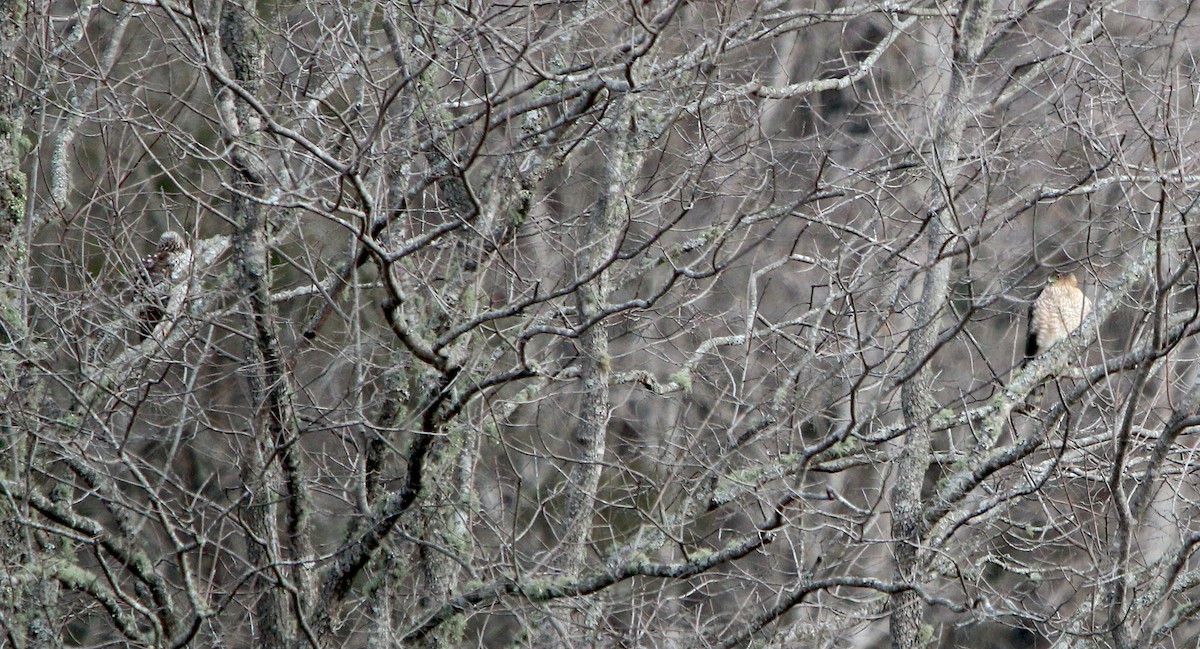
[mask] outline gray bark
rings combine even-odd
[[[0,501],[0,571],[4,576],[0,596],[0,645],[31,649],[61,647],[63,642],[56,620],[59,614],[59,585],[52,573],[37,568],[53,557],[42,550],[41,543],[48,540],[20,523],[30,517],[29,508],[7,493],[12,489],[23,491],[30,487],[30,464],[42,462],[42,452],[32,434],[38,427],[37,414],[44,396],[44,386],[34,361],[41,355],[31,340],[26,296],[29,289],[28,264],[30,230],[28,226],[28,179],[21,166],[28,144],[25,132],[25,115],[20,84],[24,76],[17,63],[16,51],[24,36],[28,7],[25,0],[0,0],[0,479],[8,484]],[[69,554],[70,544],[62,549]]]
[[[233,227],[231,247],[236,274],[235,285],[243,305],[245,374],[252,414],[242,472],[249,496],[241,511],[253,536],[247,547],[248,560],[262,571],[258,579],[262,592],[257,607],[264,648],[282,649],[295,643],[298,617],[306,615],[313,591],[305,564],[312,557],[308,528],[311,509],[297,440],[298,434],[289,375],[285,368],[270,297],[271,283],[268,240],[268,220],[264,215],[263,201],[268,183],[267,170],[260,153],[262,119],[255,109],[229,87],[218,86],[218,104],[233,107],[223,115],[230,147],[231,185],[229,212]],[[220,18],[220,40],[239,88],[253,96],[261,92],[264,50],[255,0],[239,4],[231,0],[223,5]],[[286,521],[286,544],[279,539],[280,521]],[[281,515],[277,494],[286,492]],[[288,589],[297,593],[294,605]]]
[[[931,419],[939,407],[930,381],[935,344],[941,331],[950,283],[951,260],[942,256],[953,234],[950,201],[957,179],[963,129],[973,100],[974,64],[991,30],[992,0],[964,0],[959,6],[959,20],[955,31],[949,85],[935,118],[936,126],[928,170],[930,186],[924,250],[927,267],[912,332],[909,338],[904,373],[908,378],[901,388],[902,412],[908,429],[898,461],[892,493],[892,532],[897,582],[918,585],[922,582],[925,562],[921,549],[925,529],[922,522],[925,507],[922,498],[925,476],[931,464]],[[892,646],[896,649],[919,649],[925,642],[922,637],[923,607],[919,593],[914,589],[891,594],[891,622]]]

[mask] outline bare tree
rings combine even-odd
[[[1195,432],[1200,424],[1200,301],[1197,297],[1194,38],[1200,30],[1190,2],[1028,0],[776,1],[255,3],[250,1],[103,0],[91,4],[0,2],[0,496],[0,620],[5,646],[527,647],[1189,647],[1200,634]],[[1026,312],[1049,276],[1073,271],[1094,305],[1073,333],[1023,362]]]

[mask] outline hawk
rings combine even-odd
[[[193,255],[182,235],[177,232],[168,230],[162,233],[155,251],[142,259],[140,273],[137,279],[138,329],[141,338],[148,337],[167,314],[176,315],[181,307],[189,286]]]
[[[1071,273],[1055,273],[1049,280],[1030,307],[1025,354],[1026,363],[1078,328],[1092,307],[1090,300],[1080,290],[1076,276]]]

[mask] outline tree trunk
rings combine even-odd
[[[962,134],[973,96],[974,64],[991,29],[991,0],[964,0],[959,7],[959,19],[955,32],[949,86],[938,111],[929,174],[928,208],[925,238],[925,262],[927,266],[912,334],[909,339],[904,374],[909,377],[901,389],[902,411],[908,431],[898,462],[892,493],[892,531],[897,582],[917,586],[922,583],[926,557],[920,551],[924,533],[922,493],[925,476],[931,462],[931,418],[939,407],[930,380],[934,346],[940,333],[950,284],[951,260],[943,257],[952,233],[951,208],[949,204],[955,185]],[[891,631],[893,649],[920,649],[924,644],[922,637],[923,606],[915,590],[902,590],[892,595]]]

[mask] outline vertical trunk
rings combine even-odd
[[[6,398],[18,392],[11,382],[19,373],[19,357],[8,351],[24,343],[27,326],[20,290],[24,286],[26,250],[24,220],[27,201],[27,179],[20,166],[21,153],[18,149],[24,126],[23,111],[19,101],[15,52],[24,22],[26,7],[23,0],[0,0],[0,111],[0,161],[0,281],[0,339],[3,343],[0,371],[6,382],[0,384]],[[12,412],[11,407],[0,412]]]
[[[574,462],[567,479],[564,515],[552,565],[560,575],[577,575],[586,563],[606,444],[606,433],[611,412],[610,387],[611,361],[606,327],[599,323],[586,328],[579,336],[577,344],[581,396],[574,428],[570,437],[570,455]],[[591,208],[576,260],[575,277],[581,284],[576,292],[577,321],[585,326],[598,318],[611,292],[606,268],[617,248],[620,234],[627,221],[627,207],[624,199],[625,189],[635,167],[628,150],[632,132],[626,97],[618,97],[610,109],[612,116],[606,132],[607,145],[603,152],[606,162],[598,197]],[[570,639],[574,628],[594,629],[593,614],[586,611],[567,629],[556,626],[553,620],[544,620],[537,632],[536,647],[561,646]]]
[[[265,194],[266,169],[259,153],[261,119],[245,101],[232,98],[232,111],[227,111],[226,124],[231,128],[231,182],[230,217],[234,227],[232,246],[237,288],[245,308],[244,364],[251,412],[251,444],[241,470],[250,494],[243,512],[252,537],[247,552],[252,563],[263,568],[262,584],[266,591],[257,603],[263,647],[284,647],[291,644],[295,629],[287,616],[289,596],[276,582],[280,578],[289,580],[298,593],[301,612],[311,597],[311,583],[302,564],[310,555],[307,525],[310,509],[295,438],[297,434],[289,377],[284,366],[274,324],[274,311],[270,301],[270,269],[268,261],[267,226],[260,200]],[[254,1],[248,0],[243,6],[227,1],[221,15],[221,45],[231,64],[234,79],[245,90],[256,95],[260,89],[264,55]],[[285,492],[287,540],[292,556],[286,557],[279,536],[277,493]],[[278,576],[274,567],[289,559],[297,568]],[[229,107],[231,90],[222,88],[218,101]],[[278,456],[283,476],[273,462]]]
[[[462,567],[458,560],[469,562],[471,558],[471,538],[469,522],[472,507],[474,436],[467,426],[455,426],[431,453],[426,468],[429,474],[439,478],[428,482],[424,496],[426,505],[421,508],[422,544],[419,548],[421,569],[424,582],[420,603],[422,611],[449,599],[459,587],[462,577]],[[464,618],[457,618],[432,632],[422,640],[422,646],[432,649],[461,646],[465,629]],[[465,462],[470,464],[468,473],[464,474],[456,470]],[[454,557],[447,556],[446,551],[453,553]]]
[[[422,486],[420,513],[415,520],[422,543],[418,545],[421,586],[419,601],[421,610],[436,606],[450,597],[461,585],[464,563],[472,563],[471,515],[474,509],[475,461],[478,451],[478,437],[473,427],[453,422],[425,432],[434,437],[421,471],[431,477]],[[413,106],[438,103],[429,89],[438,87],[437,68],[415,69],[411,65],[416,29],[409,16],[391,5],[383,10],[383,25],[394,62],[403,77],[415,74],[414,82],[397,100],[392,110],[397,119],[398,153],[389,154],[390,164],[386,177],[388,210],[400,210],[405,203],[406,182],[412,162],[405,154],[413,130],[407,119],[434,130],[450,128],[450,117],[435,111],[413,115]],[[477,228],[471,227],[456,232],[457,244],[448,251],[441,272],[445,281],[438,286],[412,287],[414,293],[428,291],[436,293],[436,299],[428,300],[420,320],[428,338],[434,341],[478,309],[474,275],[481,246]],[[428,163],[445,174],[437,180],[440,202],[449,218],[465,223],[476,223],[479,215],[468,185],[467,170],[449,153],[436,149],[425,153]],[[461,646],[466,623],[461,617],[432,631],[421,640],[421,645],[430,649]],[[440,352],[455,365],[475,354],[473,337],[467,334]],[[444,380],[415,366],[407,369],[408,380],[416,386],[441,384]],[[433,9],[432,24],[451,17],[438,17],[439,9]]]
[[[0,386],[7,398],[19,393],[14,382],[20,371],[19,356],[7,351],[24,344],[27,325],[20,291],[24,284],[27,246],[24,223],[27,200],[27,179],[20,166],[21,153],[18,149],[24,126],[23,111],[19,101],[15,53],[26,9],[24,0],[0,0],[0,107],[4,112],[0,114],[0,281],[0,339],[2,352],[0,374],[4,379]],[[13,408],[2,408],[0,412],[12,412]],[[4,458],[15,458],[13,454],[6,454]]]
[[[906,376],[911,377],[901,388],[902,411],[908,430],[897,466],[895,482],[892,492],[892,529],[897,582],[915,584],[920,583],[922,559],[919,550],[924,529],[921,497],[924,478],[930,464],[931,446],[929,419],[937,409],[931,386],[930,357],[937,339],[950,281],[950,259],[939,259],[950,235],[947,205],[950,187],[957,174],[959,151],[974,79],[973,67],[990,30],[992,0],[965,0],[961,3],[954,37],[953,58],[948,89],[939,110],[933,145],[925,242],[927,270],[906,357]],[[891,595],[892,646],[896,649],[918,649],[921,645],[923,609],[917,592],[909,590]]]
[[[28,433],[37,429],[42,386],[32,361],[34,349],[29,340],[29,323],[24,296],[27,285],[28,234],[26,225],[27,201],[27,178],[21,167],[25,107],[20,102],[16,49],[23,36],[27,6],[24,0],[0,0],[0,207],[0,478],[21,485],[29,473],[30,464],[38,461]],[[11,498],[0,499],[0,567],[12,587],[5,587],[0,598],[0,645],[33,648],[62,646],[62,639],[58,635],[58,583],[44,570],[28,570],[46,564],[38,542],[26,537],[34,533],[17,522],[26,515]]]
[[[609,382],[611,370],[607,330],[603,325],[589,326],[580,336],[577,348],[580,355],[580,385],[582,396],[575,428],[571,440],[576,461],[568,480],[565,523],[560,541],[562,549],[558,567],[569,572],[576,572],[584,563],[603,457],[611,404]],[[577,259],[576,278],[580,280],[594,274],[594,278],[583,283],[576,293],[579,323],[586,323],[598,317],[611,291],[605,267],[610,261],[627,218],[624,190],[630,174],[627,146],[629,123],[619,102],[613,109],[614,117],[608,133],[609,143],[605,155],[607,162],[600,194],[592,208]]]

